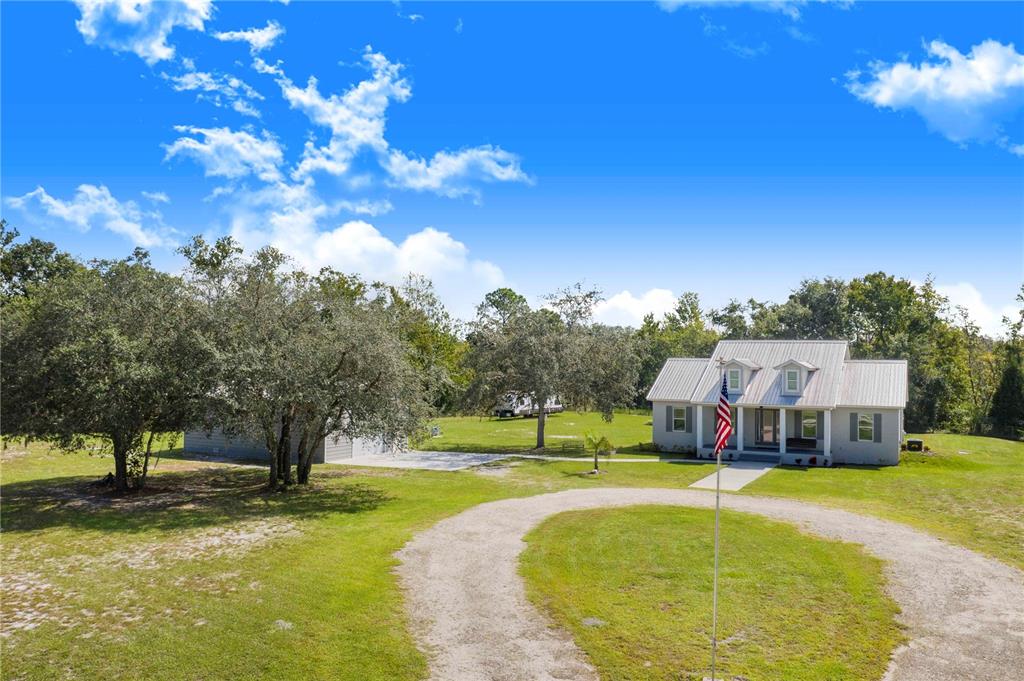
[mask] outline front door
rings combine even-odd
[[[774,409],[768,409],[758,408],[755,414],[755,444],[762,445],[778,445],[778,431],[779,411]]]

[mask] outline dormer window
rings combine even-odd
[[[741,392],[742,386],[742,369],[728,369],[728,391],[737,393]]]
[[[785,373],[785,378],[786,392],[791,393],[799,393],[800,373],[798,369],[787,369]]]

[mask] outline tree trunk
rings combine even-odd
[[[281,423],[281,430],[278,441],[277,453],[279,477],[286,486],[292,484],[291,469],[291,439],[290,435],[292,418],[291,413],[282,415]]]
[[[599,452],[597,447],[595,447],[594,456],[594,470],[597,471],[599,470],[599,466],[598,457]]]
[[[116,440],[113,445],[114,449],[113,453],[115,462],[115,491],[120,495],[128,493],[128,479],[127,460],[128,448]]]
[[[543,449],[545,445],[544,433],[546,422],[546,415],[544,407],[546,400],[545,400],[540,403],[538,415],[537,434],[537,440],[536,449]]]
[[[154,437],[154,431],[149,431],[144,457],[144,463],[142,473],[138,483],[138,489],[144,487],[146,481],[151,452],[151,448]]]
[[[275,490],[280,478],[278,464],[279,460],[277,455],[278,445],[277,439],[272,433],[268,433],[266,437],[266,444],[270,460],[268,486],[270,490]]]
[[[311,465],[312,453],[312,446],[307,452],[307,447],[309,442],[308,429],[303,429],[299,442],[298,449],[299,456],[297,468],[297,481],[300,485],[308,483],[309,473]]]

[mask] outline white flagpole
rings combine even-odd
[[[717,621],[718,568],[719,562],[719,526],[720,504],[720,483],[721,451],[717,446],[717,433],[716,435],[716,487],[714,533],[714,556],[713,579],[713,617],[711,663],[711,681],[716,681]],[[720,387],[724,379],[724,360],[720,360]],[[717,431],[717,403],[716,405],[716,433]]]

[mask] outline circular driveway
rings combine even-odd
[[[595,671],[567,633],[557,628],[527,600],[517,561],[526,545],[522,536],[546,518],[563,511],[642,504],[660,504],[707,508],[714,507],[714,493],[684,489],[606,488],[567,491],[482,504],[440,522],[417,535],[396,554],[402,563],[397,569],[416,638],[430,661],[431,678],[440,681],[509,681],[555,679],[598,679]],[[898,523],[801,502],[772,498],[722,495],[722,507],[792,523],[817,536],[861,544],[866,550],[886,561],[887,591],[903,610],[899,617],[911,641],[896,651],[885,680],[948,681],[971,679],[1019,681],[1024,673],[1024,572]]]

